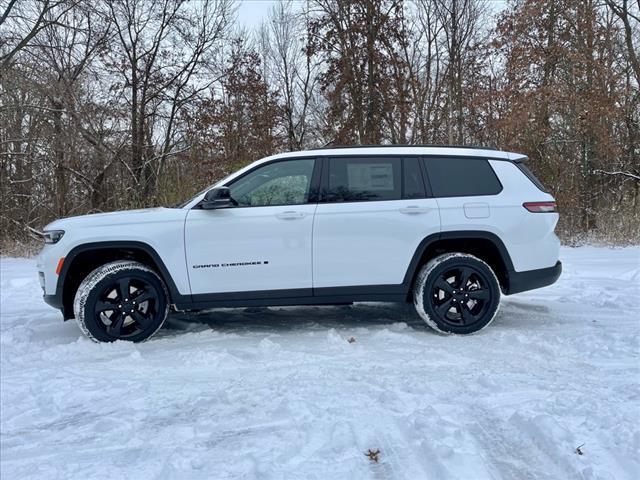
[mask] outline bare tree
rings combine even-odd
[[[439,132],[444,121],[443,115],[442,96],[446,86],[445,75],[447,66],[446,59],[446,53],[442,46],[441,40],[444,30],[434,2],[418,2],[414,5],[415,10],[411,16],[411,23],[407,28],[413,33],[403,50],[404,58],[408,69],[412,108],[414,121],[411,131],[410,143],[435,143],[442,142]]]
[[[223,36],[230,21],[231,0],[205,0],[190,8],[181,0],[163,0],[159,2],[147,2],[143,0],[107,0],[118,42],[110,58],[110,67],[124,80],[120,86],[123,99],[129,106],[131,141],[131,147],[128,166],[131,172],[137,194],[141,200],[154,194],[158,176],[168,157],[176,153],[180,140],[175,131],[175,123],[183,107],[197,95],[208,88],[215,80],[201,76],[209,52]],[[159,149],[153,149],[154,139],[161,138]]]
[[[464,95],[463,86],[465,79],[465,73],[468,73],[467,64],[467,57],[474,44],[478,39],[479,26],[482,19],[481,13],[485,5],[481,0],[434,0],[434,13],[442,27],[444,34],[442,38],[447,55],[447,97],[448,112],[447,129],[448,143],[464,144]]]
[[[17,53],[26,48],[37,35],[45,29],[52,26],[62,26],[64,16],[76,6],[80,0],[9,0],[8,4],[5,9],[0,15],[0,28],[4,26],[0,31],[4,32],[0,37],[0,65],[3,69],[7,69]],[[11,23],[11,28],[7,28],[7,23]]]
[[[636,0],[635,6],[628,0],[605,0],[606,4],[621,21],[624,29],[625,42],[627,49],[630,63],[634,73],[637,85],[640,85],[640,62],[637,55],[637,47],[638,39],[640,34],[638,30],[640,23],[640,1]]]
[[[302,149],[307,143],[307,134],[310,128],[309,110],[311,106],[312,97],[317,91],[319,80],[319,66],[313,57],[307,53],[307,27],[310,20],[307,10],[294,11],[295,5],[292,0],[287,0],[273,6],[267,20],[261,27],[259,37],[262,48],[266,78],[269,82],[282,96],[282,113],[288,148],[294,150]]]

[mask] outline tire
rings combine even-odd
[[[483,329],[491,323],[497,312],[500,300],[500,287],[494,272],[485,262],[474,256],[462,253],[447,253],[434,258],[422,267],[415,281],[413,291],[414,305],[419,316],[433,329],[442,334],[471,334]]]
[[[158,274],[147,266],[135,261],[117,261],[100,266],[89,274],[81,283],[75,295],[73,307],[76,321],[82,331],[87,337],[96,342],[110,342],[121,340],[140,342],[149,338],[159,330],[167,317],[169,305],[167,289]]]

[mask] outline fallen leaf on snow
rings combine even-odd
[[[379,459],[380,450],[379,449],[373,450],[369,449],[365,454],[372,462],[378,463]]]

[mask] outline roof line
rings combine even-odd
[[[327,144],[327,145],[306,150],[310,151],[332,149],[347,149],[370,148],[394,148],[398,147],[405,148],[409,148],[413,147],[420,148],[430,147],[439,148],[449,148],[472,149],[499,151],[498,149],[489,147],[467,145],[445,144],[386,144],[382,145],[378,144],[376,145],[372,144],[368,145],[367,144],[355,145],[335,145]]]

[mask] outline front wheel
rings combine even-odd
[[[476,332],[490,324],[497,312],[500,299],[500,289],[498,281],[493,271],[485,262],[474,256],[462,253],[447,253],[432,259],[422,267],[415,282],[413,294],[415,308],[422,319],[432,328],[440,333],[451,334],[468,334]]]
[[[73,306],[76,321],[85,335],[96,342],[111,342],[117,340],[124,340],[138,342],[145,340],[154,334],[163,325],[168,313],[168,294],[165,286],[158,274],[145,265],[134,261],[115,261],[101,266],[89,274],[81,283],[76,293]]]

